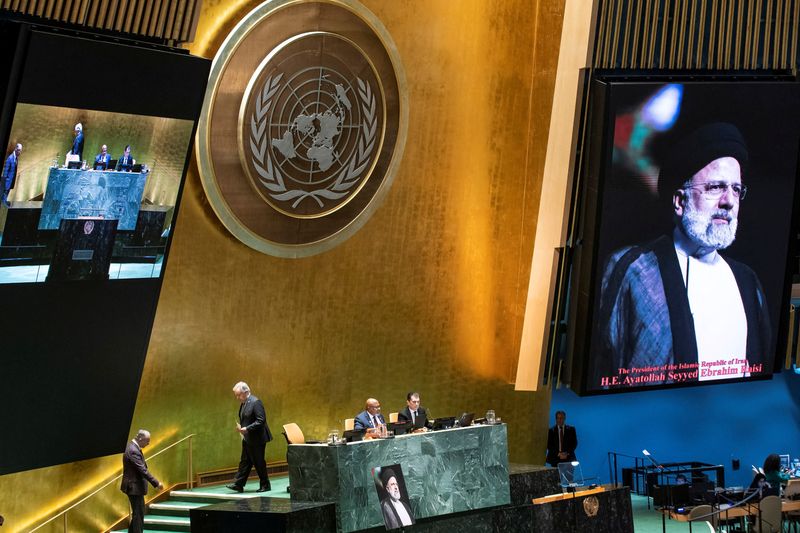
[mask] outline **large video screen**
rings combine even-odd
[[[3,176],[6,180],[0,212],[0,284],[61,280],[146,278],[160,275],[194,124],[192,120],[20,103],[16,107],[5,157]]]
[[[788,294],[788,260],[795,206],[800,130],[800,101],[797,82],[705,82],[663,83],[611,82],[606,91],[603,169],[598,169],[596,218],[586,223],[595,225],[596,241],[592,273],[591,308],[584,391],[595,392],[765,378],[773,373],[779,327]]]
[[[131,423],[157,305],[180,209],[180,201],[196,123],[203,100],[211,62],[180,49],[91,34],[63,27],[57,29],[0,19],[1,64],[6,67],[0,81],[0,173],[0,299],[5,302],[0,353],[0,399],[3,433],[0,443],[0,475],[122,452],[132,433]],[[57,435],[58,446],[49,439],[30,438],[41,432],[42,418],[31,413],[45,414],[48,435]]]

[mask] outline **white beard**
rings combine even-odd
[[[681,225],[686,235],[701,247],[718,250],[725,249],[734,242],[738,225],[738,219],[733,217],[729,210],[719,209],[707,214],[702,213],[695,209],[690,202],[686,202],[683,215],[681,219]],[[714,216],[727,218],[729,224],[713,224]]]

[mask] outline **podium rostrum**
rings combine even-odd
[[[118,220],[89,217],[69,219],[65,218],[60,221],[58,237],[51,265],[48,272],[47,281],[80,280],[103,280],[108,279],[113,246],[117,231]]]

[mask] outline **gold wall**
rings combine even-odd
[[[553,94],[565,0],[363,0],[392,34],[407,73],[410,107],[408,139],[402,164],[384,203],[361,230],[335,249],[310,258],[290,260],[261,255],[239,243],[222,227],[206,201],[194,163],[188,175],[131,431],[144,426],[154,433],[150,453],[184,435],[195,432],[195,470],[202,471],[233,466],[238,462],[239,439],[233,428],[237,407],[230,387],[244,379],[264,402],[275,439],[267,448],[268,461],[285,459],[286,446],[280,434],[282,423],[297,422],[309,437],[321,438],[361,410],[367,396],[379,397],[386,413],[402,408],[407,390],[418,390],[434,417],[493,408],[509,425],[510,459],[515,462],[543,463],[550,391],[514,392],[514,386]],[[107,475],[118,465],[119,456],[0,477],[0,510],[11,528],[29,525],[71,489],[82,490]],[[211,58],[232,26],[258,2],[204,1],[192,53]],[[74,519],[126,513],[127,499],[114,488],[95,508],[76,512]],[[183,458],[151,464],[156,476],[169,471],[167,481],[179,481]]]

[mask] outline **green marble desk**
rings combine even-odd
[[[58,230],[62,218],[96,217],[107,219],[118,219],[118,231],[129,231],[135,229],[140,206],[148,173],[50,168],[38,230]]]
[[[335,502],[337,506],[338,531],[349,532],[384,525],[380,505],[371,472],[373,468],[395,464],[401,465],[413,514],[418,519],[510,504],[510,496],[506,424],[491,426],[476,426],[402,436],[391,439],[366,441],[337,446],[319,445],[289,445],[287,455],[292,501]]]

